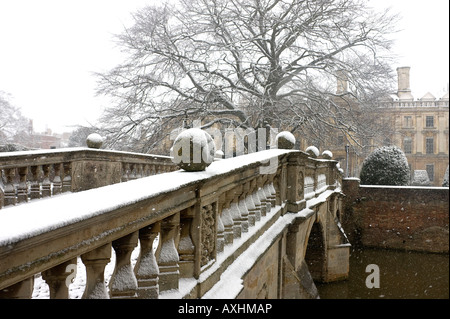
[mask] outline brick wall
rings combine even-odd
[[[359,179],[345,179],[343,183],[343,190],[346,195],[344,204],[345,210],[343,218],[343,226],[352,244],[361,244],[362,246],[432,252],[449,252],[449,188],[435,187],[405,187],[371,186],[359,185]]]

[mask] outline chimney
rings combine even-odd
[[[348,92],[348,81],[347,76],[344,70],[338,70],[336,73],[337,83],[337,87],[336,94],[343,94]]]
[[[410,67],[398,67],[397,69],[398,81],[398,90],[397,94],[400,100],[412,100],[414,99],[411,93],[410,84]]]

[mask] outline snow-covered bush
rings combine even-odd
[[[411,185],[416,186],[429,186],[431,183],[428,174],[426,170],[414,170],[413,180],[412,181]]]
[[[409,169],[407,159],[403,151],[399,148],[395,146],[383,146],[375,150],[363,161],[360,177],[361,184],[368,185],[392,185],[401,186],[408,185],[409,177]]]
[[[449,187],[449,166],[447,166],[446,171],[444,175],[442,187]]]

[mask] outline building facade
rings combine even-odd
[[[359,177],[360,170],[365,157],[378,147],[384,145],[395,145],[401,148],[407,157],[411,172],[411,179],[415,170],[426,170],[432,186],[442,186],[444,175],[449,162],[449,92],[439,98],[434,97],[430,92],[415,100],[410,88],[410,67],[398,67],[397,71],[398,79],[398,92],[389,96],[374,112],[374,118],[379,120],[380,124],[384,123],[391,127],[391,132],[387,134],[381,143],[374,141],[360,141],[363,146],[358,148],[352,145],[345,145],[345,140],[343,136],[337,136],[337,143],[330,149],[339,161],[347,176]],[[342,85],[338,85],[338,90],[342,89]]]

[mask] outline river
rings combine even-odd
[[[320,298],[325,299],[449,299],[449,255],[376,249],[365,249],[353,249],[350,258],[350,266],[349,277],[346,281],[324,284],[317,284]]]

